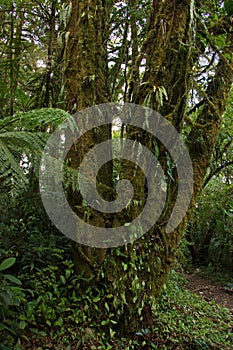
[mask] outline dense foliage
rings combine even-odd
[[[23,206],[21,213],[13,208],[8,204],[8,209],[11,213],[11,220],[5,216],[0,231],[1,239],[4,243],[1,252],[0,276],[1,280],[0,296],[1,317],[0,322],[1,350],[12,349],[82,349],[178,349],[197,349],[201,348],[212,349],[223,348],[230,349],[233,340],[231,332],[232,322],[229,310],[220,308],[215,302],[210,304],[185,290],[184,279],[176,272],[172,272],[168,283],[164,288],[163,293],[154,305],[153,312],[154,320],[152,324],[143,325],[134,332],[127,335],[123,334],[119,337],[116,314],[109,311],[113,302],[113,295],[106,295],[104,285],[96,289],[85,276],[77,275],[72,258],[70,241],[46,224],[46,231],[44,214],[41,207],[41,216],[31,215],[32,205]],[[90,283],[87,293],[82,293],[82,283]]]
[[[232,234],[233,214],[233,190],[232,185],[227,185],[216,180],[212,185],[208,186],[202,194],[197,204],[197,209],[192,223],[191,223],[187,233],[187,237],[189,241],[189,246],[192,258],[194,263],[204,266],[211,264],[215,266],[221,266],[225,269],[231,271],[233,267],[232,252],[232,242],[233,238]]]
[[[232,130],[233,130],[232,110],[233,102],[231,93],[229,97],[226,111],[223,118],[223,123],[216,143],[214,149],[212,157],[204,183],[202,192],[197,202],[194,216],[187,229],[186,236],[193,263],[200,266],[212,265],[219,268],[223,268],[231,272],[233,267],[232,252],[232,235],[233,203],[232,180],[233,168],[232,149],[233,143]]]
[[[0,213],[0,349],[132,349],[230,349],[232,345],[232,319],[228,310],[200,299],[186,291],[178,274],[173,270],[167,283],[167,278],[175,260],[175,255],[188,220],[187,239],[194,262],[220,264],[225,268],[232,269],[232,211],[233,207],[232,180],[232,93],[230,89],[232,82],[232,1],[208,1],[151,1],[51,0],[41,1],[3,0],[0,5]],[[129,137],[148,147],[160,159],[168,184],[168,199],[163,215],[150,233],[134,244],[115,249],[99,250],[75,245],[52,225],[42,206],[38,186],[38,172],[41,153],[50,133],[73,112],[92,105],[110,101],[125,101],[138,103],[161,112],[180,132],[189,149],[194,169],[194,189],[191,208],[181,225],[169,236],[164,235],[165,226],[175,204],[177,192],[177,174],[174,162],[160,143],[141,131],[123,127],[111,137]],[[122,166],[118,160],[110,168],[111,181],[115,182],[119,174],[134,180],[135,190],[142,198],[136,198],[132,211],[135,216],[145,200],[146,186],[139,170],[130,173],[131,165]],[[74,199],[76,189],[71,178],[72,162],[81,156],[79,150],[71,155],[71,165],[64,168],[64,184],[70,200]],[[86,137],[92,144],[106,134],[99,129]],[[83,209],[87,221],[93,217],[88,206]],[[191,222],[195,205],[197,210]]]

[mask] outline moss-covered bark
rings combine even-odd
[[[99,103],[103,103],[108,101],[107,67],[106,52],[106,28],[109,20],[108,15],[108,10],[104,1],[98,0],[91,1],[83,0],[72,0],[72,11],[67,30],[69,37],[66,49],[67,55],[66,57],[67,61],[65,74],[66,78],[67,109],[71,112],[75,112]]]
[[[225,52],[221,56],[213,78],[204,92],[205,98],[197,118],[187,139],[187,144],[193,164],[194,178],[194,188],[190,208],[180,225],[172,232],[168,234],[165,231],[166,224],[176,201],[178,177],[174,170],[173,177],[176,181],[168,181],[168,200],[163,214],[152,230],[145,236],[129,248],[129,256],[135,252],[143,259],[143,269],[133,275],[129,273],[125,283],[127,287],[128,305],[132,310],[135,306],[137,310],[143,305],[143,309],[148,311],[150,302],[149,295],[158,296],[167,280],[169,272],[173,264],[180,240],[185,231],[186,225],[191,216],[207,170],[213,148],[221,123],[221,117],[224,111],[227,98],[233,80],[232,67],[232,33],[231,30],[226,40]],[[193,1],[156,1],[152,15],[148,35],[135,65],[132,69],[129,100],[141,104],[147,105],[160,112],[181,132],[184,128],[188,102],[192,69],[196,62],[196,57],[194,38],[195,25]],[[153,142],[152,138],[139,130],[131,127],[126,130],[127,137],[142,143],[152,150]],[[135,191],[142,203],[146,201],[145,180],[138,169],[137,175],[131,179],[134,184]],[[149,297],[143,300],[137,299],[138,303],[133,304],[134,294],[131,285],[136,275],[141,287],[144,281],[148,287],[139,289]],[[163,146],[158,142],[160,162],[167,174],[167,153]],[[138,67],[142,58],[146,58],[146,68],[143,79],[139,82]],[[123,163],[121,177],[132,178],[132,167]],[[159,100],[157,94],[160,88],[166,89],[168,99]],[[122,270],[118,281],[125,280],[125,272]],[[134,215],[141,209],[137,206]],[[133,314],[135,323],[137,314]],[[121,285],[119,281],[119,289]]]
[[[104,287],[112,297],[111,311],[115,313],[121,329],[127,326],[127,330],[136,330],[142,320],[149,321],[155,297],[160,294],[172,266],[179,243],[194,207],[196,198],[201,189],[203,180],[209,163],[212,149],[218,133],[228,93],[233,80],[232,69],[232,32],[230,32],[224,49],[227,56],[222,53],[213,78],[204,92],[205,97],[197,119],[186,139],[193,163],[194,177],[194,189],[190,209],[178,227],[167,235],[165,228],[176,201],[178,181],[176,169],[170,176],[168,170],[168,153],[163,145],[157,141],[158,157],[168,179],[168,198],[164,211],[156,225],[145,235],[131,245],[106,251],[77,245],[75,253],[78,269],[93,277],[90,283]],[[193,0],[158,0],[153,3],[147,36],[137,58],[132,59],[128,101],[148,106],[161,113],[181,132],[184,128],[193,69],[198,56],[195,41],[196,20]],[[105,39],[108,16],[104,1],[72,1],[72,14],[69,25],[69,39],[67,49],[67,65],[66,76],[67,106],[71,112],[103,102],[108,102],[108,81]],[[140,204],[123,216],[114,218],[114,226],[137,215],[146,200],[146,184],[141,169],[136,170],[127,162],[122,162],[121,176],[130,179],[134,185],[135,198]],[[111,137],[109,130],[103,129],[100,137],[91,132],[79,143],[70,152],[71,166],[77,168],[86,152],[97,143]],[[154,141],[152,137],[141,130],[129,127],[125,131],[125,136],[142,143],[154,153]],[[105,226],[110,223],[106,217],[96,213],[96,217],[91,218],[93,224]],[[110,168],[104,168],[102,174],[102,181],[111,189],[113,180],[107,176]],[[142,59],[146,59],[145,74],[140,79],[139,68]],[[70,200],[73,205],[81,200],[79,194],[69,193]],[[135,30],[135,22],[132,17],[131,28]]]
[[[65,72],[66,80],[66,93],[67,109],[71,114],[97,104],[108,102],[109,91],[108,82],[107,54],[106,45],[106,36],[109,19],[109,9],[103,0],[73,0],[71,16],[67,27],[68,41],[66,47],[66,68]],[[111,126],[107,125],[98,130],[92,130],[88,132],[79,140],[75,143],[68,154],[69,164],[73,169],[78,169],[83,158],[92,147],[99,143],[111,138]],[[74,248],[74,256],[78,273],[84,271],[89,276],[96,273],[94,266],[102,263],[106,251],[83,246],[76,244]],[[82,198],[79,192],[70,189],[68,195],[69,203],[78,214],[83,218],[94,225],[104,227],[108,221],[105,215],[82,206]],[[108,163],[104,165],[99,173],[99,184],[103,183],[110,188],[112,187],[112,164]],[[89,173],[91,177],[93,171],[93,167],[90,163]],[[110,199],[111,193],[108,192],[106,199]],[[100,192],[106,192],[100,187]],[[81,206],[81,210],[76,208]]]

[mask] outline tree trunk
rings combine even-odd
[[[72,12],[67,29],[69,37],[66,49],[66,91],[67,109],[72,113],[79,111],[97,104],[108,102],[109,95],[106,40],[106,29],[109,19],[109,10],[104,1],[98,0],[91,1],[87,0],[72,0]],[[83,138],[75,143],[68,154],[67,159],[70,159],[69,164],[73,169],[78,169],[85,154],[93,147],[97,144],[106,140],[111,139],[111,125],[101,126],[101,132],[98,130],[92,130],[86,133]],[[106,255],[106,250],[87,247],[77,243],[74,247],[74,256],[76,268],[78,273],[83,273],[84,270],[87,276],[96,276],[96,266],[101,265]],[[93,225],[105,227],[109,221],[109,217],[96,211],[91,209],[91,213],[87,215],[88,208],[82,206],[82,198],[79,192],[70,189],[68,195],[69,203],[76,213]],[[112,163],[109,162],[102,167],[98,177],[99,190],[107,200],[111,199],[112,194],[100,186],[104,184],[109,188],[113,188],[112,167]],[[89,171],[90,177],[93,171],[93,167],[90,163]],[[77,206],[82,207],[79,211]]]
[[[45,93],[44,100],[42,104],[42,107],[50,107],[52,103],[51,104],[52,95],[51,97],[52,88],[51,84],[52,84],[51,78],[53,70],[53,59],[54,51],[56,48],[55,42],[56,38],[56,27],[55,29],[56,23],[55,19],[56,13],[56,1],[52,1],[50,12],[48,11],[48,40],[47,59],[46,68],[45,89]]]
[[[14,111],[15,97],[18,84],[18,78],[20,66],[21,53],[22,47],[21,48],[22,35],[23,17],[23,13],[19,10],[21,10],[21,5],[16,11],[15,5],[12,3],[11,14],[10,24],[11,23],[10,29],[9,52],[9,65],[10,87],[10,96],[9,100],[7,104],[7,112],[9,115],[13,115]],[[18,10],[18,15],[17,13]]]
[[[114,249],[103,250],[77,245],[75,251],[76,261],[79,272],[83,271],[93,279],[89,284],[103,287],[112,298],[111,310],[116,316],[119,328],[134,331],[138,329],[141,321],[150,322],[155,299],[161,292],[171,269],[179,243],[194,209],[197,196],[201,190],[204,177],[210,160],[212,149],[218,133],[228,94],[233,80],[232,64],[232,31],[227,40],[231,45],[224,47],[228,57],[221,54],[214,76],[204,92],[204,101],[186,141],[193,164],[194,184],[190,208],[178,226],[168,234],[165,229],[177,199],[178,179],[177,172],[164,146],[157,139],[158,159],[167,177],[167,202],[160,218],[149,232],[132,244]],[[180,133],[184,129],[193,68],[197,60],[194,31],[196,24],[193,0],[158,0],[153,2],[148,32],[141,49],[131,68],[128,97],[128,101],[147,106],[161,113]],[[99,103],[108,102],[109,94],[106,49],[107,32],[106,27],[109,20],[109,8],[107,9],[104,1],[95,0],[89,1],[78,1],[72,0],[72,13],[69,25],[69,39],[67,49],[67,66],[66,75],[67,107],[71,113]],[[120,177],[130,179],[134,186],[135,195],[140,205],[135,206],[131,212],[109,220],[117,226],[137,215],[146,201],[146,183],[141,170],[137,168],[135,177],[135,166],[126,161],[121,163]],[[87,134],[84,140],[72,148],[69,154],[70,165],[77,169],[85,153],[97,143],[111,138],[111,129],[103,128],[99,137],[93,131]],[[155,142],[150,134],[134,127],[126,127],[125,136],[142,144],[155,154]],[[112,188],[112,168],[107,164],[101,175],[101,182]],[[95,212],[96,217],[90,219],[93,224],[105,227],[110,218]],[[81,201],[80,193],[70,192],[68,196],[73,207]],[[140,79],[140,64],[144,58],[146,62],[145,72]],[[130,24],[131,30],[135,30],[133,17]],[[111,199],[111,191],[108,199]]]

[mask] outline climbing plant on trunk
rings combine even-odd
[[[111,311],[117,314],[120,327],[127,326],[129,330],[136,329],[141,320],[151,322],[154,298],[160,294],[172,267],[180,240],[190,219],[210,161],[214,145],[218,135],[226,102],[233,80],[232,62],[233,34],[231,21],[222,8],[213,2],[205,2],[200,6],[199,1],[187,0],[143,1],[120,3],[114,1],[86,0],[78,1],[74,0],[67,6],[71,6],[71,14],[67,24],[66,42],[64,48],[66,64],[66,98],[68,110],[72,113],[94,105],[120,99],[152,108],[162,114],[178,131],[187,145],[193,165],[194,185],[190,207],[180,224],[170,234],[166,233],[166,226],[177,199],[178,183],[177,169],[167,149],[149,133],[128,125],[122,126],[121,135],[147,147],[158,158],[167,179],[167,201],[162,215],[150,231],[134,243],[114,249],[99,249],[76,245],[75,252],[77,270],[92,278],[83,288],[95,287],[104,290],[111,300]],[[121,225],[138,215],[146,200],[146,182],[142,171],[129,162],[120,162],[119,177],[130,179],[137,195],[136,204],[120,216],[113,217],[92,211],[87,220],[92,224],[108,227]],[[87,133],[84,138],[73,146],[68,155],[69,164],[77,170],[86,152],[98,143],[111,138],[111,125]],[[113,199],[113,164],[108,163],[101,169],[99,177],[100,191],[107,201]],[[80,192],[69,190],[68,197],[73,208],[79,215],[84,216],[85,208],[80,209],[81,197]],[[102,297],[100,307],[104,305]],[[140,33],[144,33],[142,41]],[[133,34],[132,40],[127,39]],[[100,184],[105,184],[105,189]]]

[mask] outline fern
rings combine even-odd
[[[11,117],[8,117],[0,121],[0,190],[9,192],[13,195],[17,194],[21,191],[26,189],[29,184],[27,171],[28,173],[29,169],[25,169],[22,165],[23,160],[28,163],[29,168],[33,168],[36,174],[38,174],[41,155],[46,142],[49,136],[49,132],[53,131],[59,124],[70,117],[68,113],[60,109],[44,108],[43,109],[35,110],[25,113],[19,113]]]
[[[15,157],[6,145],[0,140],[0,163],[1,167],[0,178],[0,182],[2,189],[2,191],[7,191],[12,190],[12,187],[14,187],[15,191],[19,191],[19,189],[24,189],[26,184],[27,180],[23,173],[23,169],[19,167],[19,163],[17,161]]]
[[[2,129],[6,131],[13,130],[21,130],[35,132],[40,131],[45,132],[49,127],[51,131],[57,127],[61,123],[70,117],[69,113],[64,111],[64,110],[52,108],[44,108],[36,110],[32,110],[28,112],[19,112],[13,116],[7,117],[0,122],[0,133]]]

